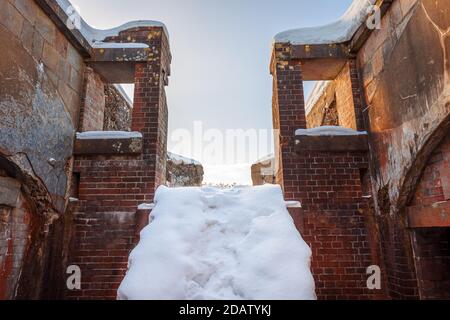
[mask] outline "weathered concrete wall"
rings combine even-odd
[[[69,169],[74,135],[77,124],[82,89],[83,61],[78,53],[51,21],[32,0],[5,0],[0,2],[0,43],[2,43],[2,58],[0,60],[0,148],[6,157],[12,158],[24,170],[41,179],[48,190],[53,196],[55,205],[61,213],[64,209],[70,173]]]
[[[369,108],[366,116],[369,120],[371,136],[375,186],[377,191],[388,185],[389,206],[388,211],[392,213],[400,211],[406,203],[401,203],[403,184],[417,156],[450,112],[449,51],[449,39],[448,30],[450,22],[449,7],[442,1],[423,0],[419,1],[398,1],[393,2],[392,7],[382,20],[381,30],[374,31],[359,53],[358,62],[362,73],[367,103]]]
[[[53,298],[57,296],[55,287],[62,286],[63,262],[68,250],[64,250],[64,232],[70,232],[66,227],[67,217],[66,212],[71,176],[73,141],[78,122],[84,69],[84,63],[80,54],[33,0],[1,0],[0,5],[0,40],[2,53],[0,63],[0,174],[21,184],[19,202],[13,205],[2,199],[2,218],[0,235],[0,265],[2,269],[0,276],[0,298],[20,298],[24,299]],[[6,187],[11,188],[12,183]]]
[[[414,266],[414,256],[423,254],[419,247],[411,248],[411,232],[405,228],[405,208],[410,202],[425,166],[432,152],[449,132],[450,96],[449,67],[449,41],[448,30],[450,23],[450,13],[445,1],[419,0],[396,0],[382,20],[381,29],[372,33],[359,52],[357,58],[367,103],[365,116],[370,136],[371,152],[371,171],[375,209],[384,264],[387,274],[388,293],[391,298],[414,298],[425,297],[421,288],[423,272]],[[429,189],[429,193],[436,191]]]

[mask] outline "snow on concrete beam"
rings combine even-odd
[[[109,155],[120,154],[137,155],[142,153],[142,134],[138,132],[107,131],[106,131],[95,131],[89,132],[77,133],[76,140],[74,146],[74,154],[79,155]]]
[[[367,131],[358,131],[348,128],[346,128],[338,126],[320,126],[322,127],[318,127],[309,129],[300,129],[296,130],[296,135],[299,136],[346,136],[363,135],[367,135]]]
[[[98,46],[109,46],[103,42],[106,38],[111,37],[118,36],[120,32],[126,30],[141,27],[158,27],[162,28],[168,39],[169,38],[169,34],[166,26],[162,22],[150,20],[142,20],[132,21],[124,24],[115,28],[104,30],[97,29],[90,26],[85,20],[79,17],[80,26],[79,30],[83,36],[93,47]],[[71,15],[77,14],[75,8],[69,0],[56,0],[59,5],[64,12]],[[146,44],[126,43],[121,43],[116,45],[122,48],[130,47],[128,46],[132,45],[139,45],[143,46]]]
[[[354,35],[367,18],[369,13],[369,9],[377,0],[354,0],[349,8],[340,19],[335,22],[319,27],[310,27],[290,30],[277,34],[274,39],[274,43],[289,43],[292,45],[308,45],[331,44],[335,44],[344,43],[351,40]]]
[[[321,127],[310,129],[300,129],[296,131],[295,142],[296,151],[300,153],[306,151],[368,151],[368,136],[366,131],[361,132],[346,128],[330,126]]]

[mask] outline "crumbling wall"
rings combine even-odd
[[[131,123],[131,118],[132,106],[123,96],[119,91],[116,86],[107,84],[105,87],[105,101],[104,120],[103,131],[130,131]]]
[[[273,155],[268,157],[260,160],[251,166],[251,174],[253,185],[255,186],[267,184],[276,184],[275,177],[276,177],[275,170],[275,159]]]
[[[202,185],[204,174],[204,170],[202,165],[196,161],[190,159],[180,160],[182,157],[174,155],[169,152],[167,159],[167,185],[171,187],[179,187],[200,186]]]

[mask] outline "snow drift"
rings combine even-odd
[[[157,190],[155,198],[156,206],[152,213],[154,221],[142,231],[140,244],[132,251],[129,260],[129,270],[118,291],[118,298],[137,300],[154,299],[159,300],[182,299],[192,300],[213,299],[271,299],[315,299],[315,285],[310,270],[310,261],[311,251],[298,232],[288,212],[279,186],[266,185],[259,187],[242,187],[230,189],[206,188],[173,188],[161,187]]]

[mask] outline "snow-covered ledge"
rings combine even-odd
[[[309,129],[298,129],[295,133],[295,145],[296,151],[300,153],[303,151],[368,151],[368,134],[364,131],[358,131],[347,128],[332,126],[325,126]]]
[[[318,127],[309,129],[300,129],[296,130],[296,135],[299,136],[348,136],[367,135],[367,131],[358,131],[348,128],[346,128],[338,126],[320,126],[322,127]]]
[[[116,131],[90,131],[86,132],[78,133],[77,132],[76,137],[78,140],[89,140],[110,139],[122,139],[139,138],[143,138],[142,133],[138,132]]]
[[[143,137],[140,132],[110,131],[93,131],[89,132],[77,133],[74,148],[74,154],[79,155],[111,155],[116,154],[121,155],[125,154],[130,155],[137,155],[142,153],[142,141]]]
[[[162,22],[150,20],[142,20],[132,21],[115,28],[104,30],[97,29],[90,26],[85,20],[80,17],[80,24],[81,28],[79,30],[82,35],[89,43],[94,48],[104,48],[102,49],[111,48],[149,48],[148,44],[140,43],[107,43],[103,41],[109,37],[118,36],[120,32],[126,30],[138,27],[161,27],[164,31],[168,39],[169,37],[167,28]],[[76,14],[75,8],[69,0],[56,0],[61,9],[69,16]]]
[[[354,0],[348,9],[340,19],[335,22],[319,27],[309,27],[290,30],[277,34],[274,39],[274,43],[289,43],[293,45],[335,44],[347,42],[352,39],[352,38],[361,25],[365,22],[369,14],[369,9],[377,0]]]

